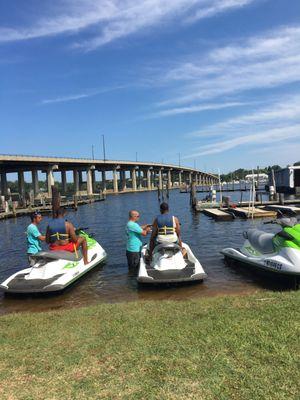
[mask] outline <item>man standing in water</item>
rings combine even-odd
[[[129,213],[129,220],[126,226],[127,243],[126,248],[126,255],[129,269],[137,269],[139,266],[141,254],[142,242],[142,236],[147,236],[151,229],[151,225],[146,225],[140,226],[137,222],[140,216],[139,212],[135,210],[131,210]]]
[[[42,250],[41,245],[41,241],[45,241],[45,236],[41,234],[38,228],[38,226],[42,220],[42,216],[39,212],[35,212],[31,214],[31,223],[27,228],[27,253],[28,259],[30,266],[34,265],[35,261],[33,256]]]

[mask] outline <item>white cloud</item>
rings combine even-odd
[[[288,140],[288,139],[295,140],[294,144],[297,144],[300,138],[300,124],[295,124],[295,125],[267,130],[255,133],[242,136],[233,137],[233,138],[224,140],[201,146],[198,152],[196,152],[183,158],[189,159],[194,157],[214,154],[223,152],[244,145],[260,145],[267,145],[267,146],[271,143],[280,142]]]
[[[42,9],[38,9],[34,14],[38,16],[26,26],[16,28],[12,27],[0,27],[0,42],[6,42],[24,40],[64,34],[76,34],[81,31],[87,31],[89,38],[84,40],[78,39],[76,46],[91,50],[128,35],[159,24],[164,24],[169,21],[193,18],[194,21],[203,18],[208,18],[223,12],[243,7],[257,0],[142,0],[138,1],[132,0],[54,0],[52,6],[48,10],[42,2]]]
[[[285,96],[280,100],[274,101],[270,104],[266,106],[258,108],[247,114],[243,114],[209,126],[197,131],[188,134],[188,136],[210,136],[220,135],[224,136],[241,135],[241,132],[246,133],[250,130],[265,129],[282,125],[300,123],[300,95],[296,95],[292,96]]]
[[[207,6],[202,9],[198,10],[195,14],[187,19],[187,21],[192,22],[205,18],[217,15],[218,14],[224,12],[233,8],[241,8],[253,2],[253,0],[223,0],[222,2],[218,1],[210,0],[207,5]]]
[[[166,109],[153,114],[152,117],[164,117],[177,115],[181,114],[185,114],[202,112],[212,110],[218,110],[228,108],[239,107],[244,106],[250,104],[246,102],[240,102],[236,101],[234,102],[215,103],[201,104],[193,105],[185,107],[181,107]]]
[[[271,88],[286,84],[300,81],[300,26],[281,28],[261,36],[244,40],[242,44],[227,46],[215,49],[205,55],[197,55],[191,56],[189,62],[184,62],[162,74],[161,82],[171,86],[176,84],[172,97],[160,103],[161,106],[190,103],[194,101],[201,101],[227,95],[245,92],[252,89]]]
[[[66,102],[80,100],[80,99],[92,97],[101,94],[117,90],[123,89],[127,86],[116,86],[116,87],[100,89],[101,90],[94,90],[81,93],[74,94],[65,96],[60,96],[55,98],[47,99],[42,100],[41,103],[43,105],[49,104]]]
[[[200,142],[201,146],[195,154],[191,154],[186,157],[187,159],[211,154],[222,153],[237,147],[242,147],[249,152],[249,147],[253,148],[252,153],[258,149],[259,153],[263,147],[271,152],[271,148],[276,142],[280,146],[286,144],[288,139],[292,139],[294,148],[297,148],[300,155],[300,95],[285,96],[281,101],[277,100],[267,106],[256,108],[254,111],[228,119],[218,123],[207,126],[198,131],[186,134],[186,137],[196,137]],[[216,140],[217,136],[220,139]]]

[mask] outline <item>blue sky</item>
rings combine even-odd
[[[139,160],[178,163],[178,152],[183,164],[212,172],[277,164],[285,165],[300,160],[300,0],[139,0],[56,0],[50,1],[28,0],[0,0],[0,111],[1,153],[88,157],[94,144],[95,157],[102,158],[101,135],[105,134],[107,157],[114,159],[134,160],[137,152]]]

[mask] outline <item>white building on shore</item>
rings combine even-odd
[[[285,168],[283,168],[274,172],[275,183],[276,187],[276,191],[280,193],[293,193],[300,194],[300,166],[288,166]],[[273,187],[273,182],[272,173],[269,176],[269,185]]]
[[[254,182],[263,183],[267,183],[269,178],[267,174],[263,173],[256,174],[254,173],[255,174],[250,174],[246,175],[245,180],[247,182],[253,182],[253,178],[254,180]]]

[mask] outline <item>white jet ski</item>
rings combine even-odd
[[[274,223],[280,225],[283,229],[279,232],[274,234],[255,229],[251,229],[244,232],[245,242],[241,249],[225,248],[221,252],[225,257],[225,259],[232,259],[263,270],[271,272],[278,275],[282,275],[300,278],[300,225],[296,218],[284,218],[272,221],[266,223]]]
[[[202,281],[207,276],[200,263],[197,259],[188,245],[182,242],[182,247],[186,249],[187,255],[183,257],[180,246],[176,244],[158,244],[154,249],[152,257],[152,261],[148,264],[147,255],[148,245],[145,245],[142,249],[139,271],[137,279],[139,283],[155,284],[178,283],[182,283],[196,281]]]
[[[88,254],[89,264],[84,265],[81,250],[74,253],[66,251],[41,251],[34,256],[36,261],[33,267],[26,268],[14,274],[4,281],[0,286],[5,291],[11,293],[44,293],[61,291],[73,283],[97,265],[106,259],[107,255],[105,251],[96,240],[81,230],[78,234],[86,238],[88,247]]]

